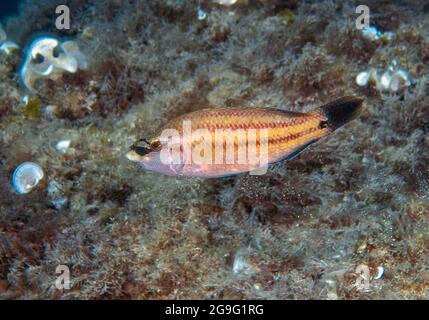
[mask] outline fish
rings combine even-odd
[[[347,96],[338,99],[307,112],[298,112],[269,108],[240,107],[203,109],[182,115],[166,123],[152,139],[143,138],[134,143],[126,154],[128,159],[141,165],[145,170],[152,171],[171,176],[191,176],[213,178],[234,175],[246,172],[253,174],[264,174],[268,165],[281,161],[292,159],[316,142],[330,135],[336,130],[357,117],[361,111],[364,100],[358,97]]]

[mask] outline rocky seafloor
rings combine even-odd
[[[0,299],[417,299],[429,299],[429,135],[429,7],[426,1],[368,1],[371,24],[394,37],[380,42],[370,40],[355,26],[357,1],[242,1],[227,7],[205,1],[142,0],[74,1],[29,0],[22,2],[19,14],[1,22],[9,38],[21,47],[9,55],[0,52]],[[206,107],[263,106],[303,112],[346,94],[365,98],[365,107],[360,117],[293,159],[271,166],[267,174],[259,176],[245,175],[214,179],[168,177],[144,171],[124,157],[133,141],[150,136],[171,118]],[[77,41],[88,59],[89,69],[42,82],[31,94],[23,87],[18,74],[29,44],[35,37],[46,34]],[[399,92],[384,92],[371,85],[362,88],[355,83],[356,74],[369,68],[386,68],[394,59],[409,72],[413,84]],[[37,163],[44,169],[44,180],[29,194],[17,194],[10,184],[13,170],[25,160]],[[56,5],[67,4],[71,12],[70,30],[55,29]],[[71,288],[60,290],[55,286],[57,265],[70,267]],[[357,284],[357,266],[367,266],[370,276],[364,289]],[[54,145],[65,138],[72,142],[65,152],[59,152]],[[197,20],[199,6],[208,16]],[[32,103],[22,101],[26,95]]]

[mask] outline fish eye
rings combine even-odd
[[[328,127],[328,121],[321,121],[319,124],[319,129],[324,129]]]
[[[161,144],[160,140],[156,139],[158,140],[154,140],[150,142],[150,146],[152,150],[153,148],[153,150],[158,148],[162,145]]]
[[[138,155],[142,156],[146,155],[151,152],[158,149],[161,145],[161,143],[158,139],[150,141],[150,143],[148,140],[144,139],[140,139],[129,148],[138,154]]]

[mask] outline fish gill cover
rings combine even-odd
[[[426,1],[371,2],[366,9],[359,1],[291,1],[270,0],[216,1],[130,0],[86,1],[23,0],[16,14],[1,2],[0,79],[0,298],[89,299],[425,299],[429,297],[428,145],[429,103],[428,93],[429,31],[429,8]],[[142,154],[159,146],[151,140],[167,123],[196,110],[224,108],[258,108],[305,113],[344,96],[362,97],[365,104],[357,117],[290,160],[278,162],[261,175],[241,174],[223,178],[170,177],[143,170],[125,157],[132,146]],[[66,272],[69,281],[57,281]],[[31,170],[21,171],[23,162]]]

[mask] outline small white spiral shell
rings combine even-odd
[[[24,194],[28,193],[37,186],[38,183],[43,179],[44,175],[42,168],[38,164],[31,162],[24,162],[17,167],[13,173],[12,178],[12,185],[16,192],[20,194]]]

